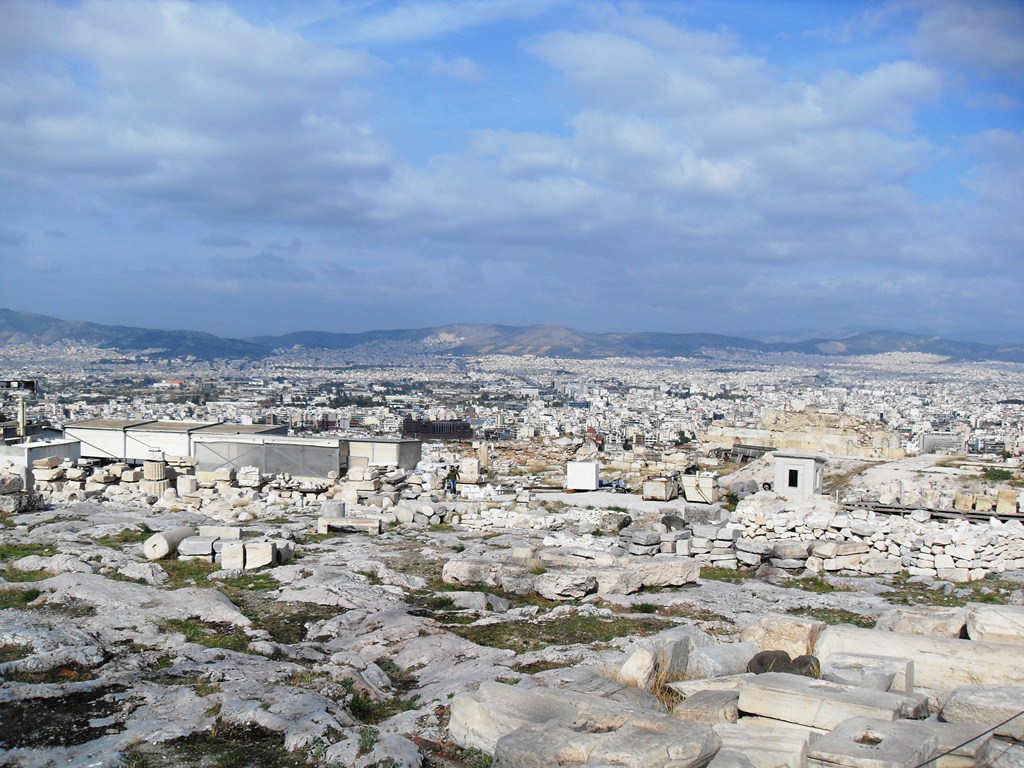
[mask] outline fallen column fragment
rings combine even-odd
[[[149,537],[143,544],[144,555],[150,560],[156,560],[167,556],[176,550],[182,540],[197,535],[194,528],[182,526],[169,529]]]
[[[879,649],[885,649],[887,656],[914,659],[915,684],[926,688],[946,690],[965,685],[980,684],[1024,685],[1024,646],[889,632],[840,625],[831,626],[824,631],[815,646],[815,654],[825,663],[835,653],[878,654]]]
[[[739,711],[816,728],[831,729],[851,717],[862,716],[888,720],[904,717],[921,717],[925,714],[923,705],[916,700],[897,694],[847,686],[786,673],[768,672],[746,680],[740,686]]]

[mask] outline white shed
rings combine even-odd
[[[776,452],[772,454],[774,462],[774,492],[790,500],[803,500],[812,495],[822,494],[824,489],[824,472],[825,458],[816,455],[806,454]]]

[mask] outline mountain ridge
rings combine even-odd
[[[40,314],[0,309],[0,343],[74,341],[126,352],[146,353],[158,358],[191,356],[198,359],[263,358],[277,349],[297,346],[338,350],[385,342],[412,342],[457,355],[482,355],[495,354],[594,359],[613,357],[699,357],[710,351],[738,350],[755,353],[794,353],[835,357],[905,352],[938,355],[952,362],[967,361],[1024,362],[1024,342],[999,345],[947,339],[941,336],[884,330],[868,331],[841,338],[817,337],[794,342],[768,342],[725,334],[652,332],[593,333],[551,324],[515,326],[497,324],[457,323],[418,329],[386,329],[358,332],[303,331],[273,336],[257,336],[244,339],[225,338],[197,331],[161,330],[64,320]]]

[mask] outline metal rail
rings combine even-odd
[[[1001,521],[1018,520],[1024,521],[1024,515],[1019,513],[1007,514],[999,514],[994,511],[988,512],[981,512],[973,510],[939,509],[917,506],[888,505],[872,502],[852,502],[842,504],[846,510],[867,510],[882,514],[897,515],[906,515],[919,510],[927,512],[935,519],[954,520],[966,520],[970,522],[987,522],[994,518]]]

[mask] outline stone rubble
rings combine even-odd
[[[888,608],[882,596],[844,598],[880,616],[875,630],[786,614],[794,599],[772,584],[716,585],[701,579],[701,568],[749,568],[782,575],[883,576],[901,571],[960,584],[1024,566],[1024,526],[1017,522],[943,523],[916,512],[904,518],[846,511],[823,496],[795,504],[763,491],[748,495],[731,514],[685,506],[644,513],[540,503],[532,495],[505,497],[481,487],[477,498],[445,498],[433,473],[361,467],[325,484],[309,485],[243,468],[200,481],[188,461],[175,457],[141,472],[117,464],[85,476],[66,462],[36,468],[36,490],[51,506],[9,513],[11,540],[57,550],[12,559],[7,572],[39,575],[31,584],[3,580],[0,589],[32,597],[22,606],[0,610],[0,647],[24,649],[0,666],[0,675],[15,680],[65,667],[89,679],[55,683],[12,682],[0,688],[0,709],[79,693],[120,705],[105,734],[54,749],[4,748],[20,764],[120,766],[135,744],[157,745],[221,726],[255,727],[276,735],[285,749],[342,765],[423,765],[424,740],[492,754],[494,766],[649,766],[913,768],[956,746],[938,768],[1015,764],[1024,751],[1024,725],[1013,719],[993,735],[981,732],[1024,708],[1023,608],[975,603],[955,610]],[[603,647],[544,648],[525,653],[477,644],[456,634],[422,601],[443,603],[462,625],[482,630],[515,622],[611,621],[641,599],[658,609],[685,606],[677,619],[666,609],[667,628],[648,637],[616,638]],[[234,585],[239,579],[259,579],[273,608],[308,607],[302,633],[275,636],[213,584]],[[777,672],[747,674],[748,662],[764,650],[818,658],[824,680]],[[739,634],[723,638],[685,618],[689,599],[714,609],[725,594]],[[360,697],[408,702],[376,725],[374,744],[361,747]],[[237,639],[238,647],[209,647],[193,624]],[[205,566],[207,584],[178,584],[180,568]],[[415,670],[413,688],[402,690],[393,670]],[[437,563],[432,582],[408,563]],[[127,533],[136,543],[121,546],[108,543]],[[511,606],[520,595],[544,602]],[[557,666],[531,675],[523,668]]]

